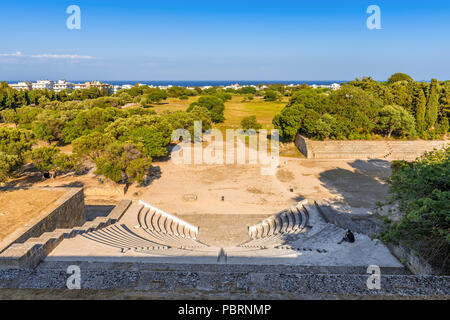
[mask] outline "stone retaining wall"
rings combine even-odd
[[[295,140],[295,144],[299,150],[306,158],[310,158],[311,156],[312,155],[308,152],[311,150],[310,140],[307,138],[299,134],[297,134]]]
[[[65,229],[80,226],[85,222],[85,213],[84,194],[82,188],[44,188],[47,190],[62,191],[66,191],[51,207],[44,210],[35,218],[34,218],[26,225],[30,225],[18,229],[4,239],[0,246],[0,254],[10,246],[15,243],[23,243],[33,237],[40,237],[43,233],[53,231],[56,229]]]
[[[349,214],[344,212],[340,212],[336,210],[327,204],[321,201],[315,201],[315,204],[321,217],[328,223],[334,224],[343,229],[350,230],[358,233],[368,235],[366,236],[371,236],[378,233],[379,229],[379,224],[375,221],[373,216],[369,215],[359,215]]]
[[[431,266],[428,262],[413,250],[400,245],[387,244],[387,246],[391,253],[399,259],[402,263],[406,265],[409,270],[413,273],[417,275],[438,275],[443,273],[439,270],[437,270]]]
[[[63,199],[66,199],[69,195],[73,195],[53,212],[59,212],[61,216],[64,213],[66,217],[61,218],[57,221],[53,221],[54,224],[58,224],[64,226],[76,223],[76,228],[72,225],[67,228],[60,228],[54,229],[50,232],[45,232],[35,237],[30,237],[23,243],[17,242],[10,245],[7,249],[0,253],[0,267],[15,268],[34,268],[65,239],[72,238],[78,235],[94,231],[118,222],[133,201],[127,200],[122,200],[107,217],[98,217],[92,221],[88,221],[81,226],[82,223],[78,223],[79,219],[84,216],[84,201],[82,189],[80,194],[80,190],[74,190],[68,193]],[[53,225],[42,223],[40,229],[35,226],[32,230],[45,230],[45,228]],[[71,219],[71,214],[77,218]],[[83,211],[83,216],[78,213]],[[78,207],[82,204],[82,210]],[[76,211],[72,213],[71,209]]]
[[[322,296],[359,297],[416,297],[429,298],[437,297],[446,299],[450,298],[450,277],[399,275],[381,275],[381,290],[371,290],[366,287],[369,274],[322,274],[300,273],[268,269],[242,270],[225,269],[218,272],[209,272],[190,268],[177,270],[166,269],[152,270],[148,268],[148,264],[141,265],[137,264],[124,265],[120,267],[109,264],[101,264],[80,263],[79,267],[81,272],[81,288],[87,290],[121,290],[130,292],[134,294],[145,293],[148,297],[166,295],[172,297],[180,295],[186,298],[193,298],[201,296],[206,298],[223,297],[230,299],[236,297],[247,299],[253,299],[262,297],[284,299],[288,298],[297,299],[310,295],[318,297]],[[45,263],[34,270],[0,270],[0,288],[65,289],[68,277],[67,269],[72,263]]]
[[[426,152],[434,149],[438,149],[450,144],[450,140],[436,140],[432,141],[418,140],[411,141],[395,140],[371,140],[337,141],[313,141],[297,133],[295,144],[305,157],[309,159],[375,159],[402,160],[412,161]]]

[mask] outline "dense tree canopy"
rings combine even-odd
[[[240,95],[245,102],[255,99],[273,101],[289,96],[291,101],[272,121],[284,140],[292,141],[298,132],[312,139],[369,139],[381,136],[389,138],[413,138],[417,136],[428,140],[444,136],[449,131],[450,101],[450,81],[415,82],[407,75],[395,74],[386,82],[378,82],[369,77],[352,81],[335,91],[325,88],[313,89],[306,85],[290,86],[275,84],[226,89],[222,87],[198,88],[170,87],[163,89],[140,85],[109,95],[103,90],[95,88],[58,92],[43,90],[17,91],[4,82],[0,83],[0,145],[0,168],[3,181],[28,162],[33,162],[38,170],[44,171],[62,172],[87,165],[97,165],[97,172],[122,183],[144,180],[146,174],[144,169],[149,167],[153,158],[166,156],[173,130],[186,129],[194,136],[194,123],[201,120],[203,132],[211,129],[213,123],[224,122],[225,103],[231,100],[233,95]],[[188,99],[193,96],[199,96],[185,111],[155,113],[158,108],[151,105],[171,98]],[[242,129],[258,129],[262,126],[253,117],[246,117],[241,124]],[[73,157],[58,151],[61,145],[72,144]],[[37,148],[31,152],[36,137],[40,144],[47,141],[48,147]],[[123,160],[112,159],[117,156]]]
[[[391,137],[392,133],[396,133],[397,136],[402,137],[406,136],[413,137],[416,135],[415,126],[415,121],[412,115],[409,114],[406,110],[399,106],[395,105],[389,105],[384,107],[380,110],[379,115],[378,130],[389,138]]]
[[[241,125],[242,129],[247,130],[253,129],[253,130],[257,131],[261,129],[262,127],[262,126],[260,123],[259,124],[255,115],[244,118],[241,122]]]
[[[30,151],[34,142],[34,136],[31,131],[14,128],[0,128],[0,182],[4,182],[18,169],[22,166],[25,161],[26,154]]]
[[[299,89],[294,92],[287,106],[273,120],[274,127],[279,129],[281,137],[287,141],[293,141],[296,134],[300,133],[312,139],[370,139],[375,136],[380,135],[385,137],[406,138],[413,138],[417,136],[424,139],[432,139],[444,136],[449,131],[450,89],[448,82],[441,83],[435,79],[430,83],[418,83],[404,77],[396,75],[391,80],[401,79],[397,81],[378,82],[370,78],[357,79],[346,84],[339,90],[326,92],[310,88]]]
[[[390,191],[391,195],[390,202],[399,204],[399,209],[402,214],[401,220],[396,222],[384,217],[385,227],[380,235],[383,240],[410,246],[418,250],[435,265],[450,272],[450,154],[450,147],[428,153],[410,164],[402,162],[394,168],[391,178],[392,184]]]
[[[392,84],[393,83],[400,81],[413,81],[412,77],[404,73],[395,73],[388,79],[388,83]]]
[[[214,95],[201,96],[198,101],[191,104],[187,110],[189,112],[193,110],[195,106],[206,108],[210,113],[212,121],[216,123],[220,123],[225,120],[224,113],[225,107],[224,102],[221,98]]]

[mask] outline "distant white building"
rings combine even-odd
[[[330,86],[332,90],[337,90],[341,88],[341,85],[336,83],[334,83]]]
[[[62,79],[64,80],[59,80],[55,83],[54,84],[53,88],[56,93],[61,92],[61,91],[69,89],[70,90],[74,88],[74,84],[66,81],[66,80]]]
[[[118,85],[114,85],[112,88],[112,90],[113,94],[114,94],[121,90],[122,88],[122,86]]]
[[[321,88],[325,88],[333,90],[337,90],[341,88],[341,85],[336,83],[334,83],[330,85],[320,85],[314,84],[310,86],[314,89]]]
[[[158,86],[158,88],[163,90],[167,90],[173,87],[172,85],[168,85],[166,86]]]
[[[98,90],[102,90],[105,89],[108,93],[112,93],[113,91],[113,86],[109,84],[98,82],[100,81],[88,81],[84,83],[82,83],[74,84],[73,89],[78,90],[80,90],[92,88],[94,87],[100,89]]]
[[[74,84],[74,90],[79,90],[86,89],[87,87],[85,83],[76,83],[78,84]]]
[[[126,85],[122,85],[122,89],[128,89],[126,90],[133,88],[133,85],[129,84],[124,84]]]
[[[233,84],[225,87],[225,89],[229,89],[238,90],[242,88],[239,84],[235,83],[237,84]]]
[[[10,84],[9,86],[14,89],[17,90],[23,91],[24,90],[31,90],[32,88],[32,83],[28,81],[24,81],[14,84]]]
[[[54,82],[50,80],[38,80],[37,82],[32,84],[32,89],[43,90],[53,90],[54,84]]]

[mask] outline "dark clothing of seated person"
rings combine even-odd
[[[351,230],[348,230],[344,237],[338,244],[342,244],[344,242],[354,243],[355,241],[355,237],[353,233],[352,234]]]

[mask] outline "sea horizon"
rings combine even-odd
[[[66,80],[75,83],[83,83],[89,81],[97,81],[114,85],[141,84],[159,86],[166,86],[170,85],[175,86],[192,87],[215,86],[227,86],[236,84],[243,85],[253,85],[276,84],[291,85],[289,84],[299,85],[303,84],[312,85],[314,84],[319,85],[330,85],[334,83],[346,83],[352,80]],[[38,80],[45,80],[43,79],[35,79],[31,80],[5,80],[9,83],[15,83],[23,81],[30,81],[35,82]]]

